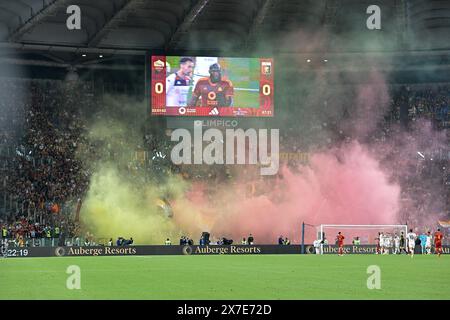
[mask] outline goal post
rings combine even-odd
[[[407,225],[392,225],[388,224],[370,225],[356,225],[334,224],[322,224],[316,227],[318,233],[317,238],[322,242],[327,239],[326,230],[334,230],[336,233],[340,231],[353,237],[358,236],[361,240],[361,244],[371,244],[371,240],[375,240],[375,238],[378,234],[378,232],[387,232],[391,234],[397,233],[399,236],[402,231],[406,238],[407,231]]]

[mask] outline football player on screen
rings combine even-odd
[[[222,68],[218,63],[214,63],[209,68],[210,77],[207,77],[199,79],[195,86],[189,106],[196,107],[200,98],[202,107],[229,107],[233,106],[234,89],[231,80],[222,79]]]
[[[194,62],[192,58],[186,57],[180,58],[180,67],[178,71],[169,75],[166,79],[166,105],[169,107],[185,107],[187,103],[189,91],[191,85],[194,66]]]

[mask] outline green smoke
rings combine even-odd
[[[163,181],[156,179],[150,169],[139,165],[135,157],[136,150],[143,147],[143,139],[145,123],[148,119],[140,113],[146,107],[126,97],[108,97],[101,108],[101,113],[95,113],[88,122],[90,123],[86,131],[86,143],[80,146],[77,156],[91,172],[89,187],[80,213],[83,231],[89,231],[101,242],[106,242],[110,237],[114,240],[118,237],[133,238],[137,244],[162,244],[167,237],[174,238],[179,236],[182,232],[173,219],[167,217],[161,207],[164,200],[182,198],[187,186],[183,180],[176,176],[170,176]]]

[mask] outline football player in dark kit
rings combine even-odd
[[[189,106],[193,107],[197,106],[198,100],[201,99],[201,107],[229,107],[233,105],[234,90],[231,81],[222,79],[222,68],[218,63],[214,63],[209,68],[210,77],[208,79],[207,77],[199,79],[192,94],[192,97]]]
[[[406,250],[405,239],[404,232],[401,232],[400,239],[400,253],[402,253],[402,251],[406,253],[407,253]]]

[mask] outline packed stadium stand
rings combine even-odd
[[[450,3],[436,0],[386,0],[378,1],[385,11],[384,32],[375,32],[362,36],[354,26],[355,20],[365,24],[365,9],[372,1],[351,0],[345,3],[335,0],[320,1],[236,0],[100,0],[96,1],[34,0],[9,1],[0,0],[0,128],[0,228],[20,246],[40,244],[33,239],[46,239],[54,245],[62,229],[67,238],[84,237],[75,214],[79,199],[83,199],[89,188],[91,172],[87,159],[123,157],[110,152],[108,144],[89,139],[89,122],[94,116],[100,118],[107,115],[110,96],[126,97],[133,100],[145,115],[148,110],[148,94],[145,87],[147,53],[214,52],[236,55],[273,55],[280,60],[277,76],[277,118],[269,125],[276,127],[283,123],[279,152],[303,154],[299,157],[281,159],[292,168],[308,161],[308,153],[320,146],[330,146],[354,139],[353,132],[340,128],[339,119],[330,116],[328,121],[316,114],[334,106],[337,92],[351,92],[371,69],[368,59],[375,64],[386,62],[382,74],[388,76],[390,100],[374,135],[367,137],[369,145],[395,138],[398,127],[414,130],[415,124],[428,120],[434,130],[446,135],[446,149],[440,146],[424,155],[410,154],[415,164],[407,174],[397,177],[405,194],[421,194],[413,202],[404,206],[405,216],[412,223],[419,217],[407,217],[408,207],[419,207],[423,216],[431,210],[450,213],[450,43],[447,38],[450,31]],[[153,119],[143,126],[129,127],[143,139],[127,154],[130,172],[150,171],[159,180],[172,173],[179,174],[186,180],[206,180],[227,183],[235,178],[233,168],[225,166],[188,167],[172,165],[168,156],[171,147],[170,130],[163,122]],[[83,30],[69,31],[66,26],[67,5],[79,5],[83,19]],[[328,76],[329,89],[311,84],[309,80]],[[292,113],[302,117],[310,126],[299,127]],[[425,181],[445,191],[436,195],[427,190],[434,190]],[[351,120],[354,110],[349,106],[344,113]],[[80,148],[85,156],[83,161],[76,156]],[[287,37],[280,37],[274,30],[285,33]],[[445,207],[432,207],[445,202]]]

